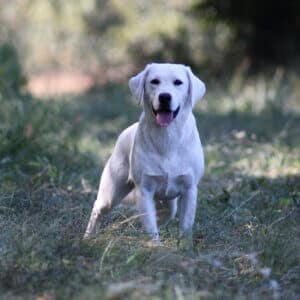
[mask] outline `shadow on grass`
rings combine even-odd
[[[23,181],[32,177],[40,178],[45,173],[49,173],[56,183],[71,183],[64,177],[81,172],[86,173],[85,169],[97,169],[99,174],[99,169],[104,165],[101,157],[104,147],[107,153],[122,129],[138,119],[138,107],[126,95],[122,88],[114,86],[108,86],[100,91],[94,90],[79,96],[59,99],[40,100],[29,97],[14,97],[2,103],[1,119],[0,166],[2,170],[0,177],[19,179]]]
[[[279,109],[280,108],[269,106],[259,113],[232,111],[226,114],[220,114],[208,112],[201,113],[197,112],[195,115],[198,123],[199,129],[203,137],[204,142],[212,143],[216,142],[218,143],[233,137],[233,135],[242,131],[246,138],[254,140],[259,143],[271,143],[278,142],[289,147],[298,147],[300,142],[300,114],[292,112],[284,112]]]

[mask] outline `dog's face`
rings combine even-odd
[[[167,127],[177,116],[181,109],[182,110],[187,98],[189,85],[188,82],[187,72],[181,67],[177,65],[161,65],[155,64],[149,68],[149,71],[145,79],[145,86],[144,88],[145,92],[144,99],[149,102],[157,124],[162,127]]]
[[[177,64],[148,64],[145,69],[136,76],[131,78],[129,82],[129,86],[133,94],[139,101],[143,101],[145,112],[152,115],[152,118],[158,126],[165,127],[169,126],[174,119],[185,110],[192,108],[196,101],[201,99],[205,92],[205,84],[193,74],[189,67]]]

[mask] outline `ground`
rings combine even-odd
[[[195,112],[206,155],[206,173],[199,187],[198,206],[192,249],[182,248],[178,242],[178,220],[161,229],[162,245],[158,247],[149,247],[134,209],[119,207],[99,222],[96,238],[84,243],[82,238],[97,191],[100,174],[118,135],[125,127],[136,121],[141,110],[130,96],[127,86],[109,84],[75,96],[57,96],[44,99],[25,95],[1,96],[0,130],[0,297],[4,299],[300,299],[300,236],[299,212],[300,198],[300,144],[299,79],[294,74],[278,69],[269,74],[247,79],[238,74],[223,85],[218,82],[207,82],[208,93]]]

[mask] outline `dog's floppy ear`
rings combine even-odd
[[[128,84],[132,94],[137,99],[139,104],[143,101],[144,95],[145,85],[145,81],[150,65],[148,64],[143,71],[142,71],[135,76],[131,77]]]
[[[196,103],[198,101],[202,98],[205,93],[206,89],[205,85],[199,78],[194,75],[190,67],[186,67],[188,75],[189,83],[189,97],[193,107]]]

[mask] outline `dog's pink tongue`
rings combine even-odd
[[[173,112],[158,112],[156,116],[156,121],[158,124],[159,125],[163,127],[167,127],[171,122],[173,119]]]

